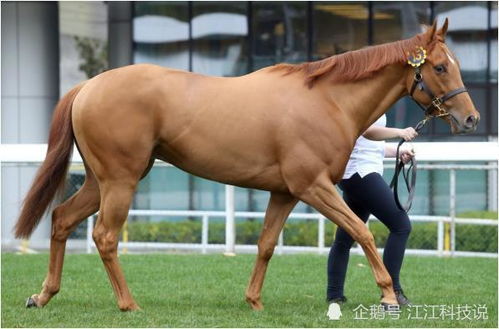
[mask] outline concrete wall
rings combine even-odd
[[[2,2],[1,7],[1,62],[2,66],[1,75],[1,99],[2,129],[1,133],[2,143],[47,143],[48,134],[52,111],[59,97],[59,51],[58,8],[57,2]],[[1,205],[2,246],[6,244],[19,243],[13,240],[12,229],[17,219],[22,199],[29,188],[37,168],[31,167],[10,167],[2,166]],[[33,235],[32,239],[48,239],[50,234],[50,221],[45,219]]]

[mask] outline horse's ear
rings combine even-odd
[[[437,35],[441,37],[443,41],[444,39],[445,41],[445,37],[448,29],[448,18],[446,18],[444,23],[442,27],[437,31]]]
[[[436,33],[437,27],[437,20],[435,19],[431,27],[430,26],[426,32],[426,33],[428,37],[428,41],[431,42],[434,38]]]

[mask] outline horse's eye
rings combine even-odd
[[[446,69],[444,65],[438,65],[434,67],[435,71],[439,74],[446,72]]]

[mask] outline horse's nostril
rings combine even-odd
[[[466,120],[465,122],[465,126],[468,128],[472,128],[473,127],[477,124],[478,120],[474,115],[470,115]]]

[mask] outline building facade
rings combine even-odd
[[[144,62],[205,74],[220,76],[239,76],[279,62],[296,63],[315,60],[367,46],[408,38],[423,31],[424,27],[435,20],[441,25],[445,18],[451,20],[446,42],[460,61],[463,79],[483,119],[476,133],[468,136],[450,136],[448,126],[442,122],[435,122],[425,129],[418,141],[482,141],[497,140],[497,2],[446,2],[414,1],[386,2],[247,2],[187,2],[145,2],[2,2],[2,143],[46,143],[51,112],[58,98],[75,84],[109,68]],[[197,209],[218,210],[224,208],[224,188],[219,184],[195,177],[171,167],[157,167],[141,183],[132,207],[142,209]],[[2,166],[2,241],[10,241],[12,227],[16,219],[21,201],[37,168]],[[448,212],[448,175],[443,171],[423,171],[418,176],[418,191],[413,210],[417,214],[443,214]],[[457,178],[459,211],[495,208],[488,198],[490,178],[486,172],[469,172]],[[398,127],[414,126],[420,119],[420,110],[409,99],[401,99],[388,113],[388,125]],[[236,210],[264,211],[268,198],[268,193],[236,188]],[[69,195],[82,183],[82,169],[72,168]],[[36,233],[41,237],[49,236],[49,221],[44,221]],[[312,211],[305,204],[299,204],[296,211]]]

